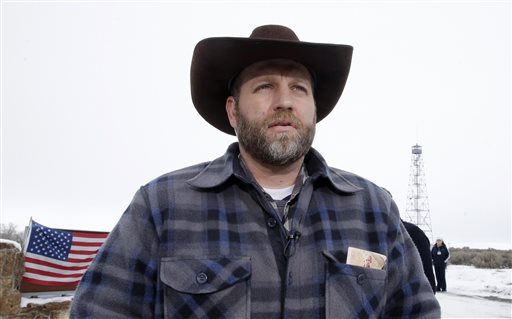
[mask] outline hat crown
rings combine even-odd
[[[299,41],[299,39],[292,29],[287,27],[279,25],[264,25],[258,27],[254,29],[249,38],[258,39],[283,40],[292,41]]]

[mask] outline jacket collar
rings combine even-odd
[[[232,176],[248,183],[250,180],[243,171],[238,159],[239,151],[239,144],[236,142],[229,146],[225,154],[209,163],[205,168],[194,177],[186,182],[193,187],[204,189],[213,188],[220,186],[228,181]],[[354,193],[363,189],[353,184],[336,171],[328,167],[323,157],[312,147],[305,157],[305,165],[309,176],[315,181],[319,179],[325,179],[329,181],[331,185],[341,192],[346,193]]]
[[[357,186],[352,183],[346,178],[341,174],[341,171],[330,168],[327,164],[325,160],[320,153],[313,148],[306,154],[305,161],[305,165],[308,173],[314,181],[321,179],[327,180],[336,189],[341,192],[351,194],[364,189]]]

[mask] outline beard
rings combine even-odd
[[[262,163],[279,167],[286,166],[302,158],[309,150],[314,139],[316,123],[316,117],[311,125],[304,125],[300,120],[295,117],[291,111],[284,110],[276,113],[260,121],[251,121],[241,114],[237,106],[236,117],[238,125],[236,132],[240,145],[254,158]],[[268,132],[269,125],[276,121],[287,121],[293,124],[296,129],[295,131],[281,132]]]

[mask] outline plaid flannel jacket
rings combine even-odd
[[[327,166],[320,154],[313,149],[306,155],[305,164],[309,176],[292,208],[292,222],[290,232],[284,228],[278,215],[265,196],[243,172],[238,159],[238,144],[234,142],[223,156],[211,162],[190,167],[159,177],[139,190],[82,279],[72,303],[71,318],[259,318],[263,319],[284,318],[440,318],[440,307],[424,274],[417,250],[401,223],[396,205],[385,191],[361,177]],[[370,269],[346,264],[348,247],[355,247],[386,255],[388,259],[384,269]]]

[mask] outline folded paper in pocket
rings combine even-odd
[[[370,251],[352,247],[349,246],[347,256],[347,264],[367,268],[379,269],[383,269],[387,259],[388,258],[384,255]]]

